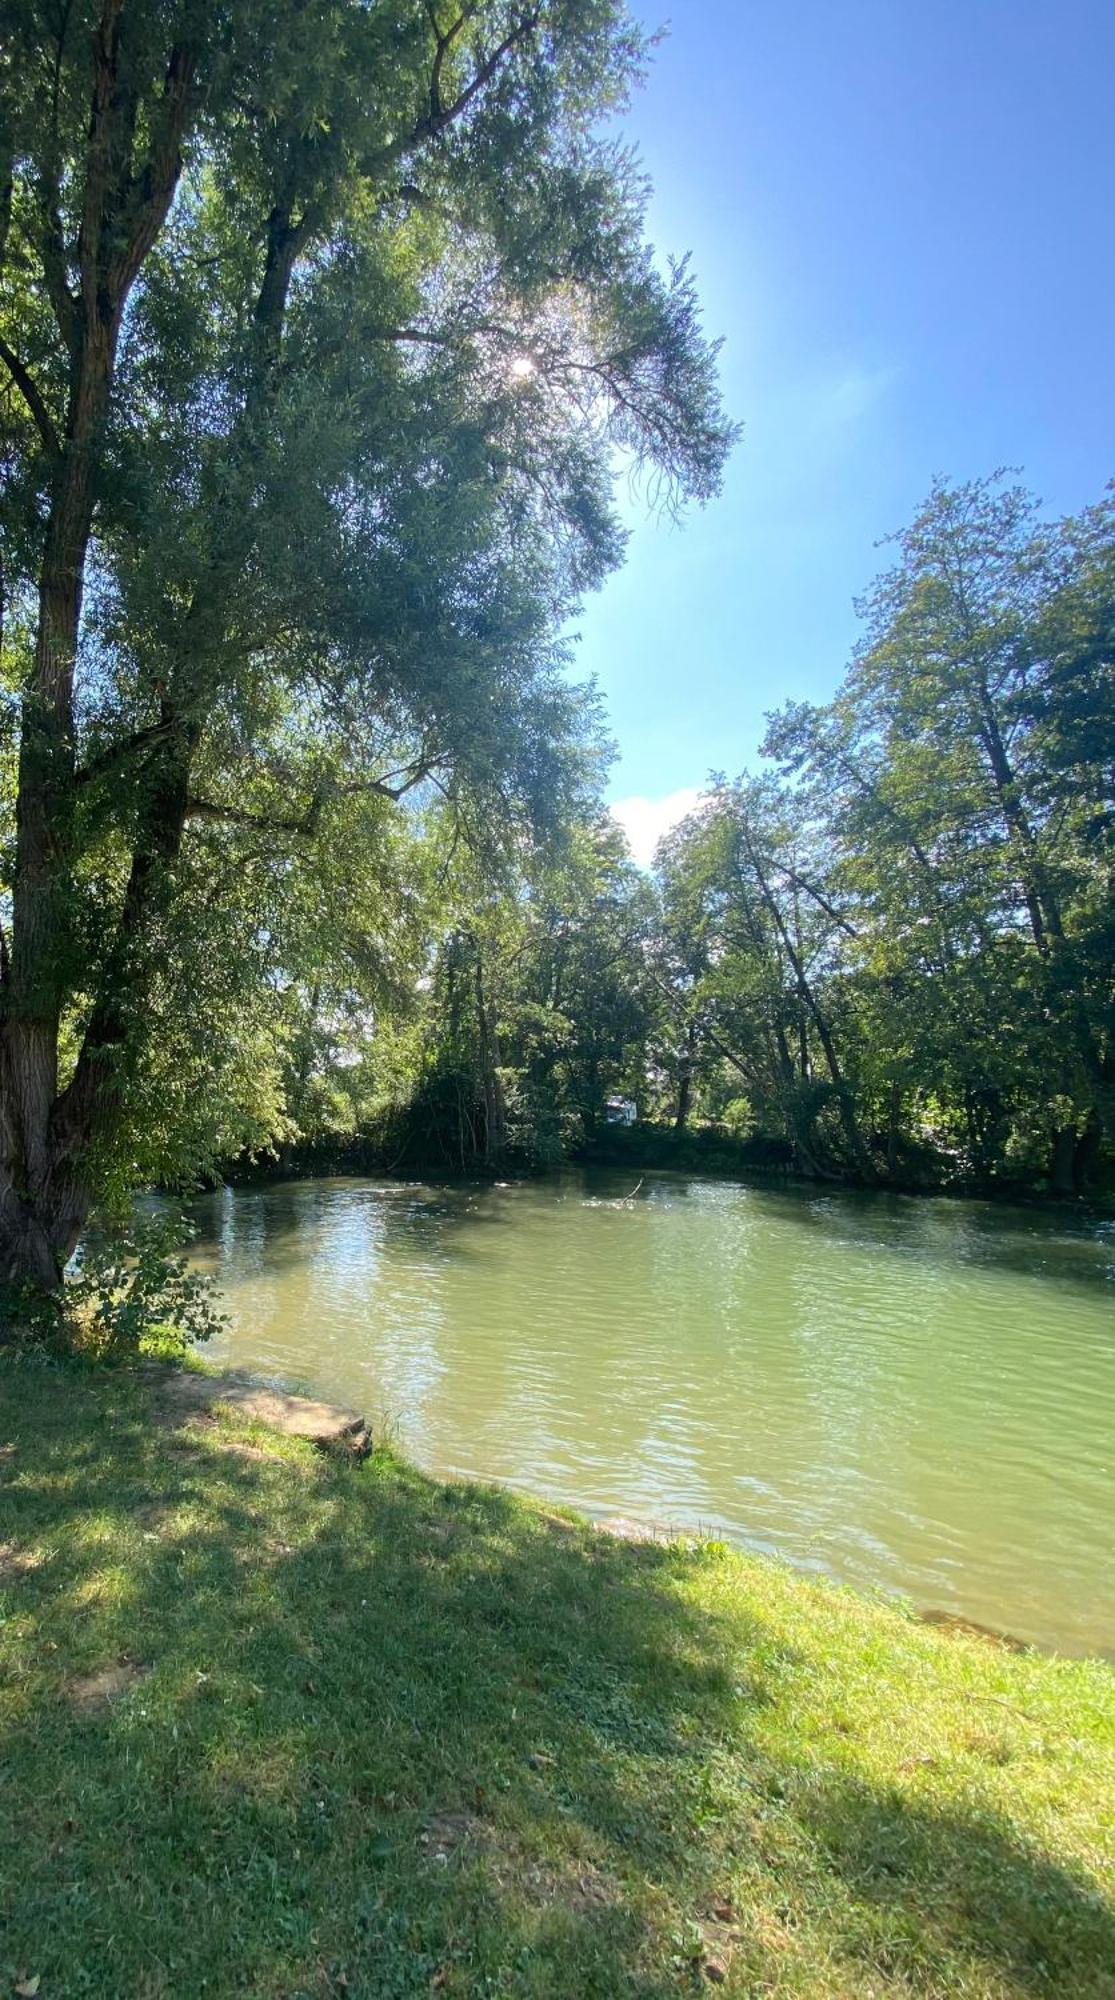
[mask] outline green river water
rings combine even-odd
[[[405,1451],[431,1471],[499,1480],[588,1509],[703,1529],[864,1587],[889,1591],[1065,1651],[1115,1653],[1115,1222],[970,1203],[753,1186],[652,1175],[629,1200],[633,1175],[594,1174],[492,1189],[333,1179],[223,1191],[196,1203],[199,1260],[216,1273],[232,1325],[213,1358],[311,1385],[387,1424]]]

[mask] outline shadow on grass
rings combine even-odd
[[[732,1992],[1101,1994],[1115,1955],[1115,1922],[1084,1880],[1038,1851],[990,1812],[938,1812],[849,1776],[846,1766],[776,1754],[768,1724],[813,1664],[776,1622],[718,1614],[692,1586],[701,1558],[649,1543],[632,1547],[527,1510],[498,1489],[440,1486],[390,1462],[352,1469],[247,1454],[211,1431],[175,1434],[152,1424],[147,1393],[134,1383],[46,1373],[0,1376],[0,1543],[8,1548],[0,1845],[4,1876],[2,1970],[41,1973],[41,1994],[345,1994],[668,1995],[708,1976]]]
[[[864,1955],[874,1964],[908,1976],[911,1966],[961,1965],[986,1970],[992,1990],[1019,1994],[1096,1995],[1115,1992],[1115,1912],[1086,1880],[1022,1841],[1003,1821],[980,1813],[922,1808],[900,1792],[834,1778],[801,1817],[822,1864],[845,1883],[859,1906]],[[911,1929],[912,1915],[922,1935],[915,1941]]]

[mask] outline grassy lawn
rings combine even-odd
[[[0,1367],[0,1992],[56,1996],[361,1995],[653,1996],[718,1989],[733,1995],[1115,1996],[1115,1693],[1110,1667],[1042,1658],[935,1632],[900,1613],[712,1545],[627,1544],[494,1490],[432,1482],[386,1455],[349,1467],[223,1422],[160,1423],[141,1378],[23,1366]]]

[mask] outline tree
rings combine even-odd
[[[512,828],[578,789],[587,724],[555,636],[577,600],[621,555],[609,484],[617,449],[679,496],[711,494],[730,439],[685,265],[660,276],[641,237],[645,190],[631,157],[593,132],[637,78],[645,49],[615,0],[478,1],[455,14],[434,4],[231,0],[79,0],[60,11],[19,0],[7,7],[0,87],[0,444],[8,477],[0,520],[12,777],[10,893],[0,969],[0,1276],[54,1285],[99,1192],[132,1169],[146,1110],[175,1158],[182,1087],[207,1039],[220,1044],[219,992],[248,1031],[302,967],[283,962],[287,888],[342,840],[377,843],[394,800],[436,783],[460,810]],[[167,1049],[186,1066],[168,1096]],[[204,1150],[203,1114],[184,1152]]]
[[[598,1132],[610,1091],[645,1095],[647,1038],[657,1003],[642,949],[653,919],[652,887],[626,857],[617,828],[597,811],[566,828],[563,839],[544,852],[525,850],[499,880],[474,865],[458,865],[424,1005],[422,1046],[397,1139],[409,1157],[461,1170],[517,1161],[550,1166]]]
[[[843,884],[863,908],[866,957],[879,987],[914,1000],[908,1027],[920,1022],[922,1077],[962,1100],[969,1142],[978,1155],[1009,1135],[1014,1104],[1017,1139],[1043,1131],[1051,1180],[1062,1193],[1083,1182],[1111,1116],[1113,1000],[1110,926],[1113,705],[1110,649],[1115,562],[1110,502],[1071,523],[1041,524],[1032,497],[995,479],[953,489],[940,483],[899,543],[900,561],[879,580],[862,607],[867,630],[843,689],[829,711],[792,710],[774,720],[767,746],[789,769],[808,774],[811,797],[824,803],[840,853]]]
[[[661,857],[666,931],[674,956],[693,1031],[736,1073],[767,1131],[788,1139],[806,1172],[824,1172],[823,1156],[834,1143],[817,1132],[822,1113],[832,1111],[843,1137],[842,1168],[870,1180],[875,1171],[858,1119],[856,1099],[839,1046],[838,1015],[842,1010],[842,946],[852,927],[829,880],[822,833],[772,779],[744,776],[731,785],[720,778],[702,806],[666,844]]]
[[[897,1179],[1043,1180],[1061,1194],[1085,1189],[1111,1133],[1115,1100],[1115,533],[1111,496],[1073,521],[1043,523],[1030,496],[998,479],[957,488],[938,484],[898,544],[898,558],[863,601],[864,636],[837,695],[824,708],[792,703],[770,718],[763,750],[778,768],[759,779],[719,780],[659,855],[664,917],[658,964],[674,1016],[705,1050],[704,1097],[715,1100],[715,1061],[736,1074],[763,1128],[789,1140],[805,1170]]]

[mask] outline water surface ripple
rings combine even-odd
[[[217,1273],[231,1325],[221,1359],[309,1383],[392,1424],[404,1449],[433,1471],[503,1480],[597,1512],[622,1512],[710,1530],[866,1587],[886,1589],[1070,1652],[1115,1651],[1115,1224],[1100,1220],[955,1202],[767,1188],[654,1176],[628,1201],[631,1177],[597,1174],[495,1189],[331,1180],[224,1191],[198,1202],[199,1258]]]

